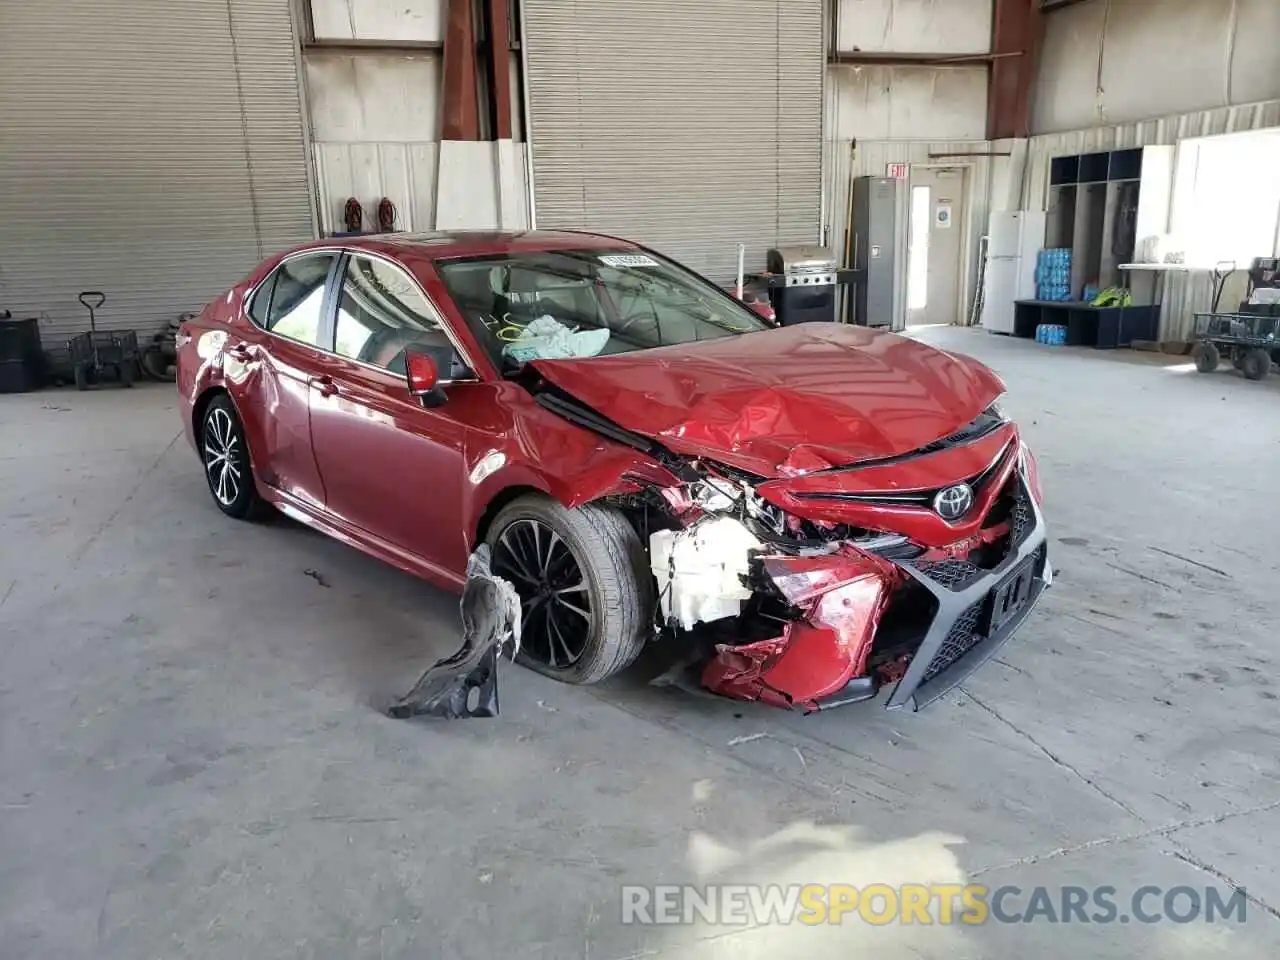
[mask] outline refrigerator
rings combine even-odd
[[[1034,299],[1036,295],[1035,272],[1038,255],[1044,244],[1046,227],[1046,214],[1042,211],[993,211],[989,218],[987,259],[985,268],[981,324],[988,332],[1010,334],[1014,332],[1014,301]]]

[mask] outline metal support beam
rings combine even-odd
[[[488,73],[489,112],[493,139],[512,139],[511,90],[509,57],[511,48],[509,9],[509,0],[484,0],[486,17],[485,57]]]
[[[472,0],[447,0],[443,61],[442,108],[441,139],[447,141],[473,141],[480,139],[477,87],[475,22]]]
[[[1021,51],[1001,53],[922,53],[900,52],[851,51],[833,53],[828,56],[828,64],[871,65],[961,65],[989,63],[1002,58],[1021,56]]]
[[[1028,136],[1031,95],[1038,59],[1038,52],[1043,29],[1043,17],[1039,0],[995,0],[993,18],[992,56],[989,89],[987,133],[988,139],[1018,138]]]

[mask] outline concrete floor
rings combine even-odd
[[[170,388],[0,396],[0,957],[21,958],[203,957],[446,958],[834,957],[874,948],[878,956],[1260,958],[1280,948],[1280,875],[1272,855],[1280,838],[1280,695],[1274,586],[1280,567],[1275,479],[1280,476],[1280,382],[1247,383],[1231,371],[1204,377],[1153,357],[1058,350],[962,330],[932,330],[924,338],[990,361],[1010,384],[1009,406],[1040,455],[1059,580],[1039,612],[1000,659],[923,715],[888,714],[871,703],[808,718],[661,689],[627,676],[601,688],[566,688],[514,667],[502,673],[503,716],[494,722],[400,723],[375,710],[455,642],[455,600],[288,521],[251,527],[216,512],[178,425]],[[906,882],[963,877],[991,885],[1113,885],[1122,908],[1139,885],[1244,883],[1251,898],[1245,924],[1037,924],[960,928],[621,926],[618,885],[696,880]]]

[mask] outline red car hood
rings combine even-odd
[[[766,477],[792,476],[818,469],[906,453],[957,431],[979,415],[1005,388],[995,373],[971,358],[953,355],[904,337],[854,326],[814,323],[695,343],[585,359],[533,361],[533,365],[546,379],[626,429],[654,438],[674,451],[716,460]]]

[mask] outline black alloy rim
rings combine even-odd
[[[512,583],[521,598],[522,610],[521,650],[529,657],[554,669],[569,668],[581,658],[586,649],[593,621],[593,613],[589,588],[581,568],[564,540],[546,524],[534,519],[519,519],[508,525],[502,532],[493,548],[492,568],[494,573]]]

